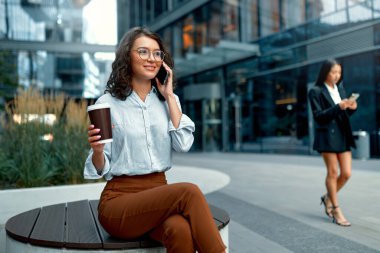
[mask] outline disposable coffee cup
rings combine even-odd
[[[112,136],[112,127],[111,123],[110,106],[108,103],[102,103],[100,104],[95,104],[87,107],[87,111],[89,115],[90,121],[95,127],[96,128],[100,129],[99,135],[101,135],[101,137],[99,141],[99,143],[108,143],[113,141]]]

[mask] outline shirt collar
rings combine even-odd
[[[331,86],[327,85],[329,84],[324,83],[324,84],[329,91],[332,92],[336,92],[337,90],[337,86],[335,83],[332,89]]]
[[[152,86],[151,92],[157,93],[158,91],[156,87],[154,86]]]
[[[143,107],[148,105],[149,103],[149,96],[153,94],[153,93],[157,93],[159,91],[153,86],[152,86],[150,91],[149,91],[145,100],[145,102],[141,100],[137,93],[133,90],[131,95],[131,99],[135,100],[139,105]]]

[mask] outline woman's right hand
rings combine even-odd
[[[346,110],[350,105],[350,101],[347,99],[343,99],[343,101],[342,99],[340,103],[339,101],[339,106],[341,110]]]
[[[95,126],[91,124],[88,128],[88,141],[91,147],[95,153],[98,153],[103,152],[105,143],[99,143],[98,140],[102,137],[99,135],[100,129],[95,128]]]

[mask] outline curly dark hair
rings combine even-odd
[[[156,41],[161,49],[165,54],[164,61],[172,70],[174,68],[174,64],[173,60],[171,56],[158,34],[152,32],[145,27],[135,27],[131,29],[124,35],[119,43],[116,53],[115,59],[112,65],[112,71],[109,78],[107,82],[105,93],[109,92],[112,96],[124,101],[132,92],[132,75],[131,56],[130,56],[132,47],[136,39],[145,36],[150,38]],[[157,94],[160,100],[164,101],[165,99],[159,91],[158,88],[157,90]],[[152,78],[152,85],[157,88],[157,82]],[[174,73],[173,74],[173,89],[175,88]]]

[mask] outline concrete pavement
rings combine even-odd
[[[320,196],[325,193],[324,181],[325,177],[325,167],[320,156],[304,156],[236,153],[187,153],[183,154],[175,154],[173,158],[175,172],[175,166],[189,166],[214,170],[227,174],[230,178],[229,184],[222,188],[206,195],[209,202],[228,211],[231,218],[229,230],[229,253],[250,253],[254,252],[277,253],[302,252],[308,253],[319,252],[342,252],[348,253],[366,252],[370,253],[380,252],[380,160],[353,160],[353,171],[351,179],[339,194],[340,205],[352,226],[347,228],[335,225],[324,213],[323,208],[320,204]]]

